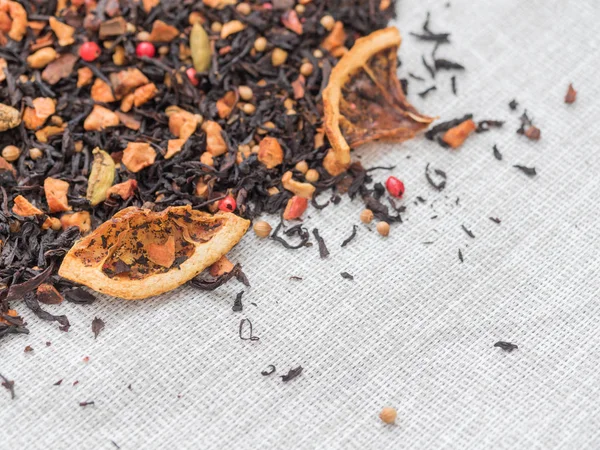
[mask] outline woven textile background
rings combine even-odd
[[[472,111],[476,117],[507,120],[504,129],[474,136],[455,152],[421,138],[399,145],[368,145],[355,152],[365,166],[396,164],[395,174],[407,184],[405,220],[384,239],[361,223],[356,240],[343,249],[340,244],[358,221],[362,203],[347,201],[319,212],[309,209],[308,228],[318,227],[332,254],[322,261],[315,247],[290,252],[273,241],[260,241],[250,232],[232,253],[232,261],[241,262],[253,286],[244,294],[244,311],[236,314],[231,308],[235,294],[244,288],[234,281],[210,294],[184,288],[151,300],[132,303],[103,297],[89,307],[66,304],[47,308],[67,314],[73,326],[64,334],[55,323],[41,322],[24,307],[16,306],[30,324],[31,335],[6,337],[0,344],[0,373],[15,381],[16,399],[0,388],[1,448],[112,449],[115,441],[122,449],[175,448],[258,448],[465,449],[600,448],[600,82],[599,2],[555,0],[452,0],[449,8],[445,1],[400,0],[396,24],[403,34],[401,77],[409,71],[426,77],[420,58],[432,48],[407,34],[419,30],[427,10],[432,10],[432,30],[451,31],[452,45],[440,48],[438,55],[463,62],[468,71],[457,75],[458,97],[450,92],[450,73],[436,77],[437,90],[423,100],[415,94],[434,83],[410,80],[409,97],[420,111],[446,120]],[[531,142],[515,133],[524,106],[543,132],[540,142]],[[448,173],[448,187],[440,194],[428,186],[424,173],[427,162]],[[259,342],[240,341],[237,330],[241,318],[250,318]],[[376,415],[386,404],[398,408],[397,426],[385,426]],[[287,384],[278,377],[299,364],[305,368],[301,376]],[[564,105],[563,98],[570,81],[580,93],[575,105]],[[520,348],[510,354],[492,346],[498,339],[517,343]],[[107,323],[96,341],[90,324],[96,315]],[[530,179],[511,165],[536,166],[539,176]],[[278,372],[266,378],[260,374],[271,363]],[[505,157],[498,162],[491,152],[495,143]],[[511,113],[507,102],[516,97],[520,110]],[[471,240],[461,228],[462,223],[475,233]],[[81,408],[78,402],[95,400],[95,406]],[[354,282],[341,278],[343,270],[355,276]],[[388,172],[374,172],[378,181],[384,181]],[[502,218],[500,226],[489,220],[490,216]],[[428,203],[413,205],[417,195]],[[464,264],[458,260],[458,248],[464,253]]]

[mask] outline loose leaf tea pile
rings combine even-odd
[[[126,207],[134,206],[160,211],[169,206],[185,205],[215,213],[221,199],[231,198],[228,204],[242,217],[253,218],[262,213],[277,213],[294,206],[289,214],[303,214],[303,193],[308,187],[315,196],[331,187],[352,197],[361,194],[379,216],[398,221],[365,185],[372,180],[358,163],[336,178],[324,171],[322,161],[330,147],[322,128],[322,93],[337,62],[359,38],[385,26],[394,13],[394,1],[324,0],[235,2],[215,0],[184,2],[173,0],[132,2],[126,1],[0,1],[3,22],[0,31],[0,315],[0,335],[28,332],[19,316],[10,306],[23,298],[40,318],[59,321],[63,330],[69,329],[66,317],[47,314],[36,301],[36,290],[43,282],[56,290],[61,299],[85,304],[94,301],[86,292],[56,275],[59,264],[74,242]]]

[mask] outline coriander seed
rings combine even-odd
[[[288,53],[284,50],[280,48],[275,48],[272,53],[271,58],[271,62],[274,67],[277,67],[282,65],[286,62],[288,55]]]
[[[247,3],[244,2],[239,4],[236,7],[236,11],[241,14],[245,16],[249,15],[251,12],[251,6]]]
[[[301,161],[300,161],[295,165],[295,169],[304,174],[306,174],[309,168],[307,162],[303,160]]]
[[[267,39],[264,37],[259,37],[255,40],[254,45],[254,49],[258,52],[264,52],[267,46]]]
[[[311,75],[313,72],[314,67],[313,66],[312,64],[307,62],[308,63],[303,63],[300,68],[300,72],[303,76],[307,77]]]
[[[305,6],[301,4],[299,4],[295,6],[295,10],[297,14],[303,14],[305,11]]]
[[[318,181],[320,176],[319,173],[316,169],[310,169],[305,173],[305,178],[307,182],[314,183]]]
[[[390,227],[390,226],[387,222],[383,221],[379,222],[376,226],[377,231],[380,235],[385,237],[389,235]]]
[[[238,92],[241,99],[245,101],[250,101],[253,97],[253,93],[252,89],[248,86],[244,85],[238,87]]]
[[[374,217],[373,213],[370,209],[366,209],[361,212],[360,217],[361,222],[367,224],[371,223]]]
[[[255,110],[256,112],[256,107],[252,104],[250,103],[245,103],[242,107],[242,111],[247,114],[250,115],[254,114]]]
[[[136,38],[138,41],[143,42],[149,41],[150,37],[150,33],[149,33],[146,31],[142,31],[138,33],[137,32]]]
[[[36,147],[29,149],[29,156],[32,160],[36,160],[42,157],[43,155],[43,151],[38,148],[34,148]]]
[[[20,152],[21,153],[19,148],[13,145],[9,145],[5,147],[4,148],[1,154],[4,159],[9,162],[13,162],[17,160],[20,156]]]
[[[211,31],[214,33],[220,33],[222,28],[222,24],[219,22],[213,22],[211,25]]]
[[[272,230],[272,228],[268,222],[264,221],[259,221],[254,224],[253,229],[256,235],[261,238],[265,238],[269,236]]]
[[[389,424],[394,424],[397,416],[397,412],[395,408],[391,407],[384,407],[381,411],[379,415],[380,418],[384,423]]]
[[[320,59],[324,57],[323,52],[319,49],[317,49],[313,51],[313,56],[318,59]]]
[[[333,27],[335,23],[335,19],[330,15],[326,15],[321,18],[320,23],[327,31],[330,31]]]

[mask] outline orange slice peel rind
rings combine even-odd
[[[324,162],[324,166],[330,174],[337,175],[345,171],[350,164],[350,148],[372,141],[382,139],[399,142],[413,138],[417,133],[426,129],[435,118],[422,115],[406,100],[396,73],[396,54],[402,40],[399,32],[396,28],[390,27],[372,33],[357,40],[352,48],[344,55],[333,69],[326,88],[323,93],[324,113],[324,127],[332,147]]]
[[[66,255],[59,270],[59,276],[87,286],[96,291],[116,297],[132,300],[147,298],[172,290],[188,281],[217,261],[234,247],[245,233],[250,222],[231,213],[220,212],[214,215],[194,210],[189,206],[168,207],[162,213],[134,207],[124,209],[102,224],[96,230],[77,242]]]

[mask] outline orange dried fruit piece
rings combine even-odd
[[[455,149],[462,145],[468,136],[477,129],[475,122],[471,119],[469,119],[464,121],[458,125],[454,127],[449,129],[442,137],[442,141],[449,145],[451,148]]]
[[[68,203],[67,195],[70,186],[68,182],[58,179],[47,177],[44,181],[44,190],[50,213],[62,212],[72,210]]]
[[[59,271],[60,276],[85,285],[99,292],[129,300],[142,299],[172,290],[188,281],[216,262],[237,244],[248,228],[250,222],[231,213],[221,212],[215,215],[194,210],[189,206],[168,207],[162,213],[131,207],[121,211],[73,246],[64,259]]]
[[[31,204],[26,198],[21,195],[16,196],[14,199],[14,204],[12,208],[13,213],[25,217],[40,215],[44,214],[41,210]]]
[[[350,163],[350,148],[375,140],[384,139],[399,142],[413,138],[415,134],[426,129],[435,118],[422,115],[406,100],[396,73],[396,54],[402,38],[396,28],[391,27],[376,31],[365,37],[358,39],[352,48],[344,55],[333,69],[327,86],[323,93],[325,130],[332,147],[324,162],[325,167],[330,174],[337,175],[346,170]]]
[[[22,119],[27,129],[32,130],[42,127],[50,115],[55,114],[56,106],[56,102],[54,99],[42,97],[38,97],[32,101],[33,107],[26,107],[24,111]]]

